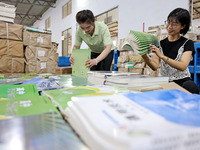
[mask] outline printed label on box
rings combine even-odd
[[[45,55],[45,51],[41,50],[38,50],[38,56],[40,57],[44,57]]]
[[[38,37],[37,40],[38,43],[43,43],[43,37]]]
[[[46,67],[46,62],[42,63],[41,64],[41,69],[45,69]]]

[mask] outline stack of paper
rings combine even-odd
[[[133,75],[129,76],[108,76],[106,80],[105,85],[110,85],[115,86],[128,88],[133,89],[137,89],[135,90],[139,89],[153,86],[163,83],[168,83],[169,81],[169,77],[153,77],[145,75]]]
[[[124,72],[116,71],[88,71],[88,80],[91,84],[98,85],[105,85],[107,78],[107,77],[118,76],[118,77],[121,76],[126,77],[124,76],[136,75],[137,73]]]
[[[0,20],[3,21],[10,22],[14,23],[14,19],[16,14],[15,13],[16,7],[14,5],[10,5],[0,2]]]
[[[105,149],[110,150],[159,150],[163,149],[178,150],[192,150],[200,148],[200,120],[199,116],[200,114],[199,109],[200,95],[189,94],[178,90],[162,90],[160,91],[122,94],[93,97],[72,97],[72,101],[69,102],[66,110],[70,124],[90,148],[96,150],[101,150]]]
[[[147,33],[136,31],[131,30],[127,37],[122,45],[122,49],[127,50],[134,50],[137,54],[142,55],[146,54],[150,52],[149,50],[150,46],[149,46],[150,44],[157,45],[158,45],[158,41],[157,37],[149,33]]]

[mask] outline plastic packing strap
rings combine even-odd
[[[33,32],[28,32],[30,33],[29,42],[28,40],[28,45],[31,45],[32,33]]]
[[[13,69],[14,59],[12,56],[11,68],[11,73],[13,73]]]
[[[7,37],[8,40],[8,23],[6,23],[6,27]]]
[[[7,56],[9,56],[9,40],[7,38]]]
[[[38,60],[36,60],[36,73],[40,73],[38,71]]]
[[[7,56],[9,56],[9,46],[8,33],[8,23],[6,23],[6,27],[7,37]]]

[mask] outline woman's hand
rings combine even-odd
[[[69,59],[70,63],[73,64],[74,63],[74,59],[72,55],[71,56]]]
[[[85,64],[87,68],[91,68],[93,66],[98,64],[97,60],[95,59],[88,59]]]
[[[162,58],[163,54],[161,53],[159,48],[158,48],[154,45],[150,44],[150,48],[148,48],[160,58]]]

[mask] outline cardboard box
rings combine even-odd
[[[69,67],[56,67],[56,72],[54,73],[59,74],[71,74],[72,72],[72,67],[71,66]]]
[[[128,72],[134,73],[143,74],[144,68],[131,68],[127,69],[130,70]]]
[[[23,42],[19,41],[10,40],[4,39],[0,39],[0,56],[4,55],[16,57],[24,57],[24,53],[23,48],[24,48],[23,46]]]
[[[6,56],[4,55],[5,56],[0,56],[0,73],[24,73],[24,58],[18,58]]]
[[[29,59],[26,63],[25,68],[25,72],[28,73],[55,73],[55,68],[56,66],[55,61],[52,60],[47,58],[39,58],[35,59]]]
[[[58,62],[59,60],[59,54],[57,53],[55,53],[54,56],[55,61]]]
[[[52,41],[52,45],[51,49],[56,52],[57,52],[58,44],[59,43],[53,42]]]
[[[25,46],[29,45],[38,47],[51,48],[52,46],[51,38],[51,34],[41,33],[37,32],[33,32],[24,30],[23,33],[23,41],[24,45],[27,45]]]
[[[35,58],[35,59],[38,58],[48,58],[49,57],[49,53],[51,50],[51,49],[39,47],[31,46],[27,46],[25,50],[25,56],[27,60]]]
[[[23,25],[16,24],[4,22],[0,21],[0,38],[5,39],[13,40],[17,40],[22,41]]]

